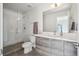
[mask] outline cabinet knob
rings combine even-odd
[[[79,43],[74,43],[74,48],[78,48],[79,47]]]

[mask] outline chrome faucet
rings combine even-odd
[[[62,25],[60,24],[57,25],[60,26],[60,36],[63,36]]]

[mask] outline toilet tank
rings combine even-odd
[[[33,43],[35,43],[35,36],[30,36],[30,41]]]

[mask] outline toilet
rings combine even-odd
[[[35,37],[34,36],[30,36],[30,41],[28,42],[23,43],[22,46],[24,49],[24,54],[26,54],[32,51],[32,47],[35,48],[36,47],[35,44]]]

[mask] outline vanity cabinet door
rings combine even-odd
[[[76,48],[74,43],[72,42],[70,42],[64,41],[64,55],[67,56],[76,56],[77,54],[77,48]]]
[[[51,47],[52,47],[51,51],[52,51],[51,55],[59,56],[63,56],[63,41],[59,40],[52,39],[51,42]]]

